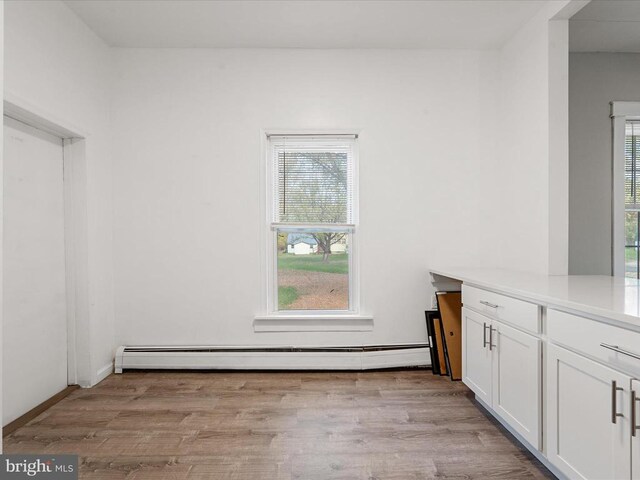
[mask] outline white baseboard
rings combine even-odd
[[[109,363],[100,368],[97,373],[97,376],[95,384],[99,383],[100,382],[110,375],[113,371],[113,362],[109,362]]]
[[[178,351],[127,351],[125,347],[120,347],[116,352],[115,373],[122,373],[122,369],[210,369],[265,370],[357,370],[430,365],[429,347],[411,348],[375,351],[262,351],[258,352],[246,351],[214,351],[200,352]]]
[[[361,355],[361,370],[385,368],[432,365],[431,364],[429,349],[426,347],[407,350],[364,351]]]

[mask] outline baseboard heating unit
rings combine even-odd
[[[203,369],[274,370],[359,370],[430,365],[428,343],[420,344],[320,347],[264,347],[216,346],[122,346],[117,349],[115,360],[115,374],[127,369]]]

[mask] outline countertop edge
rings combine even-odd
[[[487,281],[480,278],[457,273],[437,268],[429,268],[429,273],[433,274],[497,292],[542,305],[549,308],[553,308],[584,316],[591,319],[629,330],[640,332],[640,318],[632,315],[623,314],[591,305],[569,301],[561,298],[551,296],[537,292],[520,289],[512,286],[494,282]]]

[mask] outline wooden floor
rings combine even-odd
[[[94,388],[78,390],[5,439],[4,453],[75,453],[80,455],[80,479],[236,479],[259,480],[286,479],[322,480],[339,479],[509,479],[554,478],[528,453],[516,444],[501,427],[474,404],[468,389],[460,382],[453,383],[426,370],[402,371],[295,373],[246,373],[138,372],[113,375]]]

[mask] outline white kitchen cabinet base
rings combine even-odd
[[[474,311],[470,308],[464,307],[462,312],[463,318],[463,382],[475,393],[477,398],[487,404],[536,449],[541,447],[541,373],[542,363],[540,338],[513,328],[501,322]]]
[[[503,425],[514,437],[559,478],[574,480],[640,480],[640,402],[632,402],[632,397],[640,395],[640,281],[599,276],[549,276],[503,271],[455,270],[434,272],[463,282],[463,381],[476,393],[476,401]]]

